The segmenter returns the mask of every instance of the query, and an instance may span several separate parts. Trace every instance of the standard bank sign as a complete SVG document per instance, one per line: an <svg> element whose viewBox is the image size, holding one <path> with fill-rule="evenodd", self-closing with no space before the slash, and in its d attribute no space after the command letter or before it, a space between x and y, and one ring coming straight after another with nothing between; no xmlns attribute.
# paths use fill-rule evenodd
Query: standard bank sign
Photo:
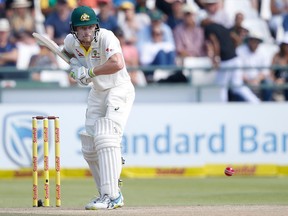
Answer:
<svg viewBox="0 0 288 216"><path fill-rule="evenodd" d="M2 142L4 149L7 156L11 161L20 167L31 167L32 163L32 117L39 115L45 115L45 113L25 112L17 112L13 113L10 113L4 116L2 128ZM43 159L43 143L42 139L43 133L43 127L39 124L37 133L38 137L38 157L41 162Z"/></svg>

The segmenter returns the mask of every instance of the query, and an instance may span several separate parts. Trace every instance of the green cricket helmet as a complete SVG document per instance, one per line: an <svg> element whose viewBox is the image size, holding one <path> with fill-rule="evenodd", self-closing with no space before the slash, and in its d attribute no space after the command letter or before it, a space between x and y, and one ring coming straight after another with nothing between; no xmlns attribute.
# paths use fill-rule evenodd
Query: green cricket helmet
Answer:
<svg viewBox="0 0 288 216"><path fill-rule="evenodd" d="M96 30L99 29L99 20L96 15L93 9L87 6L79 6L73 10L71 17L71 23L70 21L71 29L71 30L75 31L75 27L79 26L83 26L96 25Z"/></svg>

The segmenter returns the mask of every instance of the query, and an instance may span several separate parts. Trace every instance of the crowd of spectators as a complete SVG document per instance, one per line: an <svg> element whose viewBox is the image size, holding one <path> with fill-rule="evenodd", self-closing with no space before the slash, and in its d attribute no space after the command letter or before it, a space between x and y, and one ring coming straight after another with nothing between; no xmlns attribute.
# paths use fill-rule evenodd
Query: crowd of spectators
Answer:
<svg viewBox="0 0 288 216"><path fill-rule="evenodd" d="M288 0L162 0L42 0L38 1L28 0L0 0L0 63L2 73L3 67L14 67L20 70L25 70L41 66L49 68L68 70L69 66L57 57L52 55L46 48L36 42L32 36L32 32L37 32L50 38L62 47L65 36L70 33L70 14L76 6L85 5L92 7L98 16L100 27L113 31L118 38L123 49L124 57L134 84L140 86L155 82L189 82L187 74L177 68L186 66L187 59L204 58L208 59L212 66L211 71L215 71L215 83L223 87L221 91L221 100L226 101L246 101L254 103L262 101L288 100L288 89L280 87L288 83L288 76L285 68L288 62L288 35ZM175 69L163 75L161 80L157 79L158 68L170 68ZM30 79L41 81L41 71L35 70ZM0 74L0 80L6 79L5 72ZM72 85L72 80L67 76L67 85ZM281 86L275 90L277 85ZM281 67L271 67L276 65Z"/></svg>

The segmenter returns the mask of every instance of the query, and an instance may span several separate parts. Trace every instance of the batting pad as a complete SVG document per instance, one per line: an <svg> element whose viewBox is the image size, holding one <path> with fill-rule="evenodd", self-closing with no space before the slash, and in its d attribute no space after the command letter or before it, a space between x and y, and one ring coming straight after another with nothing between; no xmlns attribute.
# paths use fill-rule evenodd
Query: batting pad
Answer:
<svg viewBox="0 0 288 216"><path fill-rule="evenodd" d="M106 118L100 118L102 119L98 119L95 124L95 133L94 142L96 146L96 151L97 151L103 148L110 147L120 147L121 137L122 132L117 124L111 120Z"/></svg>
<svg viewBox="0 0 288 216"><path fill-rule="evenodd" d="M121 148L119 147L108 147L106 148L100 149L98 153L101 183L101 187L100 187L102 195L107 194L112 199L116 199L119 195L118 178L119 180L122 168L121 152Z"/></svg>
<svg viewBox="0 0 288 216"><path fill-rule="evenodd" d="M96 121L95 126L95 134L94 141L96 150L98 155L98 160L100 173L101 187L100 185L102 195L107 194L112 199L116 199L119 195L118 180L120 176L122 168L121 151L120 145L121 137L121 131L119 127L116 123L109 119L105 118L101 118Z"/></svg>
<svg viewBox="0 0 288 216"><path fill-rule="evenodd" d="M93 177L97 187L97 189L100 195L100 180L99 171L98 158L94 142L94 137L91 136L86 133L80 133L80 137L82 144L82 151L84 158L88 164Z"/></svg>

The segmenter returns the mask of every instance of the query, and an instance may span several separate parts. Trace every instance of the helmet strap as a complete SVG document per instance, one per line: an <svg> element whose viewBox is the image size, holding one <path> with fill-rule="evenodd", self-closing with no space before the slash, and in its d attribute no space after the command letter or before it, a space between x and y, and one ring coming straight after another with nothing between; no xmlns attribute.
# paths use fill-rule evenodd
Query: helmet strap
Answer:
<svg viewBox="0 0 288 216"><path fill-rule="evenodd" d="M97 29L97 25L94 33L94 39L96 43L98 42L99 34L100 29L98 27Z"/></svg>
<svg viewBox="0 0 288 216"><path fill-rule="evenodd" d="M78 42L79 43L81 44L81 42L78 37L77 34L77 30L76 32L74 25L73 27L71 23L70 25L71 33L73 36ZM97 23L94 33L93 41L94 39L96 43L98 41L98 37L100 29L98 24Z"/></svg>

